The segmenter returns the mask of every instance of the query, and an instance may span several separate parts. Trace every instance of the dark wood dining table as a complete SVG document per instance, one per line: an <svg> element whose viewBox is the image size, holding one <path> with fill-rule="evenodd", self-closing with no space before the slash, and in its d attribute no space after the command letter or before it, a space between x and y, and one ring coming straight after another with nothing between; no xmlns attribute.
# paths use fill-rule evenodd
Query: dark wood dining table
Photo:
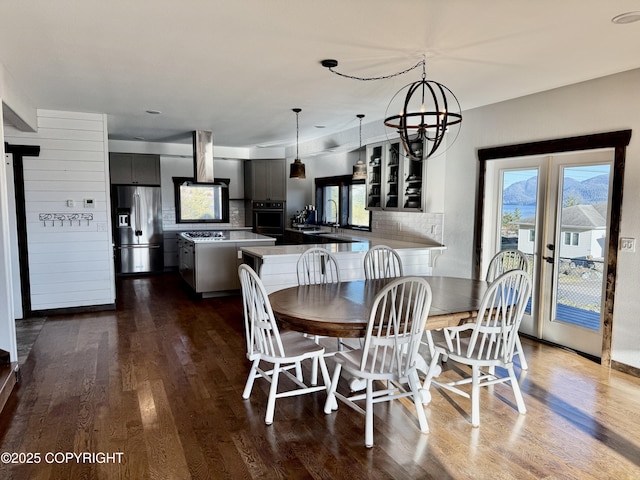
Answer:
<svg viewBox="0 0 640 480"><path fill-rule="evenodd" d="M365 336L371 307L377 294L391 279L380 280L358 280L319 285L294 286L270 293L269 298L274 314L282 325L293 330L315 335L345 338L360 338ZM432 303L425 329L439 329L458 325L476 317L481 300L489 284L485 281L443 276L425 276L432 290Z"/></svg>

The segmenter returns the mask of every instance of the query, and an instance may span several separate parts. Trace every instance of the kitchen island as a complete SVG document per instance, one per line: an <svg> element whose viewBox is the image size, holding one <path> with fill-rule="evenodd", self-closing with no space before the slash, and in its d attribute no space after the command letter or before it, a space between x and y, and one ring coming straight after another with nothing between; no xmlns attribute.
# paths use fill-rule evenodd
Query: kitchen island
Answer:
<svg viewBox="0 0 640 480"><path fill-rule="evenodd" d="M301 254L311 247L323 247L337 258L341 281L364 279L364 272L363 263L366 252L375 245L386 245L396 250L402 259L404 275L430 275L432 271L432 263L434 256L434 252L439 252L445 249L444 245L401 241L366 236L358 236L358 234L336 233L322 230L314 235L320 235L319 243L307 243L298 245L256 246L245 246L241 247L243 262L251 266L259 274L268 293L285 288L297 285L296 263ZM336 242L331 242L331 238L335 238Z"/></svg>
<svg viewBox="0 0 640 480"><path fill-rule="evenodd" d="M203 297L211 297L236 293L240 288L238 273L237 269L242 260L241 248L250 246L267 248L275 244L274 238L245 231L200 231L183 232L179 236L179 271L182 278L193 290L197 294Z"/></svg>

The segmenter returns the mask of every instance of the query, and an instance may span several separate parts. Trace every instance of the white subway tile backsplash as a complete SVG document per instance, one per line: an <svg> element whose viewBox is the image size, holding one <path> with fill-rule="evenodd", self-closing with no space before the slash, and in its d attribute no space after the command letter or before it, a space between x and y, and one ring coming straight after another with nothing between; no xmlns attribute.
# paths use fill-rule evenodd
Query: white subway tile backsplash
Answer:
<svg viewBox="0 0 640 480"><path fill-rule="evenodd" d="M372 216L372 234L378 237L406 241L427 241L431 242L442 243L443 238L444 214L429 212L425 213L405 212L393 212L375 211Z"/></svg>

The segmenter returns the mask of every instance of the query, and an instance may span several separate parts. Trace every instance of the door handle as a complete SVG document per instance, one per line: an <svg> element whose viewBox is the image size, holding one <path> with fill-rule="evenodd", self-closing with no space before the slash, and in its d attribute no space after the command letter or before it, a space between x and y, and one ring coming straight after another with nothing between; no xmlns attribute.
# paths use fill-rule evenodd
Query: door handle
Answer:
<svg viewBox="0 0 640 480"><path fill-rule="evenodd" d="M140 205L140 195L136 192L134 195L135 218L134 235L137 236L141 236L142 234L141 226L140 221L141 210Z"/></svg>
<svg viewBox="0 0 640 480"><path fill-rule="evenodd" d="M552 264L554 263L554 259L553 257L549 257L543 256L542 258L548 263Z"/></svg>

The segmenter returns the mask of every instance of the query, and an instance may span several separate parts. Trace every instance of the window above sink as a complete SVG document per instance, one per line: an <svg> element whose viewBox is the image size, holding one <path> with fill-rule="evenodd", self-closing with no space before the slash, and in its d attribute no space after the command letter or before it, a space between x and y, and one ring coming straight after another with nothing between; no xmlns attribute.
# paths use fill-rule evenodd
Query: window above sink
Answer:
<svg viewBox="0 0 640 480"><path fill-rule="evenodd" d="M366 208L366 186L364 180L353 180L352 175L344 175L340 176L315 178L317 213L317 223L328 227L366 231L371 231L371 214Z"/></svg>

